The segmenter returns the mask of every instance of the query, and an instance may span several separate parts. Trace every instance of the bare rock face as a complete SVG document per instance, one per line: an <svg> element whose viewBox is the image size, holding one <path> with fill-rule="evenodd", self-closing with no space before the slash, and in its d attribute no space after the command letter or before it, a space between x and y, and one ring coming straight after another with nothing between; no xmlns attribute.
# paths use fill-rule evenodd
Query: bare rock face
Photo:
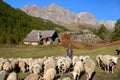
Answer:
<svg viewBox="0 0 120 80"><path fill-rule="evenodd" d="M71 41L80 42L94 43L97 43L102 41L102 39L101 39L97 36L93 34L93 33L88 30L83 30L79 32L72 32L68 33L70 36Z"/></svg>
<svg viewBox="0 0 120 80"><path fill-rule="evenodd" d="M104 21L104 20L100 22L101 26L103 24L107 29L112 30L113 30L114 27L116 22L114 21L113 21L108 20L110 21Z"/></svg>
<svg viewBox="0 0 120 80"><path fill-rule="evenodd" d="M100 26L97 20L96 19L91 13L87 12L83 12L79 14L78 13L79 23L84 24L85 24L98 27L99 26Z"/></svg>
<svg viewBox="0 0 120 80"><path fill-rule="evenodd" d="M63 7L58 7L57 5L53 4L49 5L51 6L40 8L35 5L29 6L31 5L26 5L22 10L27 13L27 14L32 16L39 17L49 20L61 23L69 23L67 24L72 23L77 23L78 18L76 14L74 13L69 12L69 11L62 8Z"/></svg>

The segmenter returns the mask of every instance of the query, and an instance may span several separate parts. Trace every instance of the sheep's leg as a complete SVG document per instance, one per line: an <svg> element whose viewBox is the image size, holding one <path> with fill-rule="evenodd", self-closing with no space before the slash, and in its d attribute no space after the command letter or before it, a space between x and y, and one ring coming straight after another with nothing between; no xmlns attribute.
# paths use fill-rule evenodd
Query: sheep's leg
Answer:
<svg viewBox="0 0 120 80"><path fill-rule="evenodd" d="M58 73L60 73L61 69L60 71L60 68Z"/></svg>
<svg viewBox="0 0 120 80"><path fill-rule="evenodd" d="M87 72L86 74L87 80L89 80L89 76Z"/></svg>
<svg viewBox="0 0 120 80"><path fill-rule="evenodd" d="M107 69L106 65L104 65L104 69L106 73L107 70L106 67Z"/></svg>
<svg viewBox="0 0 120 80"><path fill-rule="evenodd" d="M30 73L33 73L32 69L34 68L30 67L29 68Z"/></svg>
<svg viewBox="0 0 120 80"><path fill-rule="evenodd" d="M92 79L91 78L92 73L90 72L88 75L88 80Z"/></svg>
<svg viewBox="0 0 120 80"><path fill-rule="evenodd" d="M109 65L107 65L107 73L109 73Z"/></svg>
<svg viewBox="0 0 120 80"><path fill-rule="evenodd" d="M77 76L76 80L79 80L79 76Z"/></svg>
<svg viewBox="0 0 120 80"><path fill-rule="evenodd" d="M100 69L100 65L98 60L97 64Z"/></svg>
<svg viewBox="0 0 120 80"><path fill-rule="evenodd" d="M114 72L114 66L112 66L112 75Z"/></svg>

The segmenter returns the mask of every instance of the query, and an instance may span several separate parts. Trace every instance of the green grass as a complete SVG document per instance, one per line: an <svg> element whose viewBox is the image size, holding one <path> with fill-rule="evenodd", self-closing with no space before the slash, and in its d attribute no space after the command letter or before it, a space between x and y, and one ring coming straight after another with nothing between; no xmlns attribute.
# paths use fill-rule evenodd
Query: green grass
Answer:
<svg viewBox="0 0 120 80"><path fill-rule="evenodd" d="M60 46L46 46L40 47L42 46L34 47L24 46L22 47L14 47L0 48L0 57L9 58L13 57L14 58L23 57L21 58L26 58L30 57L35 58L41 58L45 56L66 56L66 49ZM95 62L95 59L96 55L100 55L98 54L104 55L106 54L118 56L114 53L116 53L115 51L116 47L118 49L120 49L120 44L117 45L109 46L108 46L95 49L89 50L83 49L85 50L81 49L74 49L74 56L87 55L89 55ZM114 72L114 74L110 73L107 73L100 69L96 66L95 73L95 74L92 80L120 80L120 79L116 79L120 76L120 56L117 57L119 57L118 62L118 64ZM18 76L19 80L22 80L23 79L31 73L26 72L28 73L20 73L22 72L18 73ZM68 76L72 78L72 74L70 73L65 73L64 75L60 75L61 78L65 76ZM85 74L79 79L82 80L86 80L86 76Z"/></svg>

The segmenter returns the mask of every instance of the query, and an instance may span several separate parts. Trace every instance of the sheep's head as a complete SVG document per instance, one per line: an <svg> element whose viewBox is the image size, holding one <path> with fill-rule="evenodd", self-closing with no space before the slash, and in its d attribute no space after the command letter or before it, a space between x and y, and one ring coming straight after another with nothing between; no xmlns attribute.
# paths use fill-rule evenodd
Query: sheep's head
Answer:
<svg viewBox="0 0 120 80"><path fill-rule="evenodd" d="M118 58L119 57L113 56L112 57L112 61L116 64L117 64Z"/></svg>
<svg viewBox="0 0 120 80"><path fill-rule="evenodd" d="M117 64L118 58L119 57L113 56L112 57L110 60L110 63L113 63L115 66Z"/></svg>

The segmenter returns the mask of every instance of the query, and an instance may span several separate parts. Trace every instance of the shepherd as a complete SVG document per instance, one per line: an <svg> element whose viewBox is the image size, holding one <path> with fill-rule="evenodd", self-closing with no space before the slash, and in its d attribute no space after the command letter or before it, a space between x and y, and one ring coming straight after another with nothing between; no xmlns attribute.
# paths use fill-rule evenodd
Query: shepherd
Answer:
<svg viewBox="0 0 120 80"><path fill-rule="evenodd" d="M73 53L73 48L71 44L69 44L66 50L67 52L67 56L72 59Z"/></svg>

